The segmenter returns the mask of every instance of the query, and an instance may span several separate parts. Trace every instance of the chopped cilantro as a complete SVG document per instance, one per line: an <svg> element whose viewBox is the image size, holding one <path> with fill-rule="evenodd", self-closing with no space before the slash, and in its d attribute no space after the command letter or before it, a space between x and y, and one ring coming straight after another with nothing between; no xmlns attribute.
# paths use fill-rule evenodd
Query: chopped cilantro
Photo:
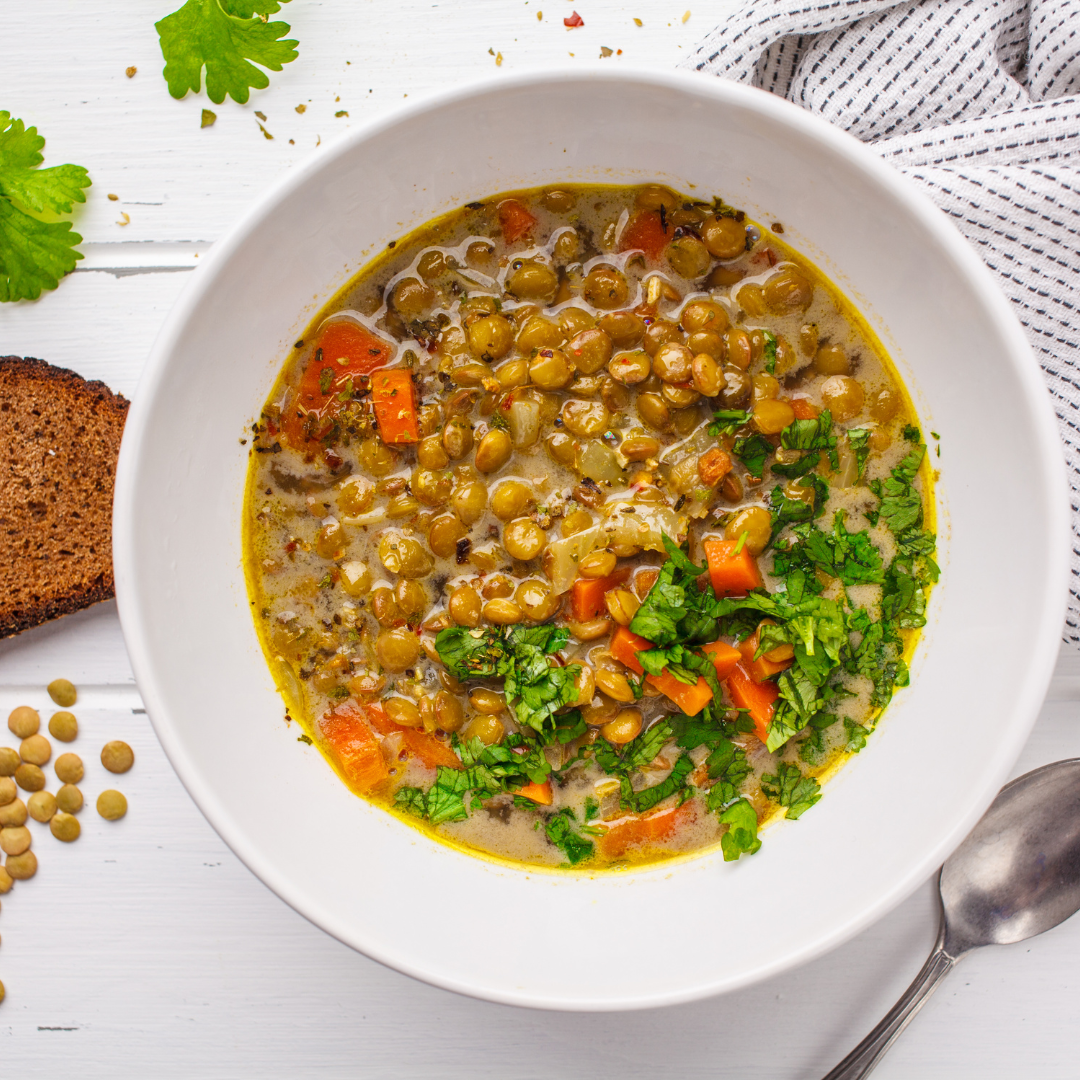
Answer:
<svg viewBox="0 0 1080 1080"><path fill-rule="evenodd" d="M720 822L729 826L721 838L721 847L725 861L734 861L744 854L754 854L761 848L761 842L757 836L757 815L749 801L745 799L739 799L718 814Z"/></svg>
<svg viewBox="0 0 1080 1080"><path fill-rule="evenodd" d="M83 256L73 248L83 240L67 221L45 221L40 216L69 214L75 202L85 202L84 188L92 184L87 171L79 166L68 164L42 169L44 140L33 126L26 128L22 120L12 118L8 112L0 110L0 302L38 298L43 290L52 290Z"/></svg>
<svg viewBox="0 0 1080 1080"><path fill-rule="evenodd" d="M714 437L722 435L733 435L737 429L748 423L752 416L750 412L737 409L715 411L713 420L708 429L708 433Z"/></svg>
<svg viewBox="0 0 1080 1080"><path fill-rule="evenodd" d="M506 696L518 722L538 732L550 735L557 722L553 719L558 709L577 700L576 678L580 665L554 666L546 659L565 645L570 631L549 624L532 627L513 626L474 630L464 627L451 627L438 632L435 648L451 673L458 679L503 677Z"/></svg>
<svg viewBox="0 0 1080 1080"><path fill-rule="evenodd" d="M632 794L627 801L631 810L636 813L642 813L653 808L665 799L686 787L686 780L695 767L688 754L682 754L677 760L668 776L659 783Z"/></svg>
<svg viewBox="0 0 1080 1080"><path fill-rule="evenodd" d="M770 799L787 809L787 818L793 820L798 818L821 798L818 781L814 778L804 776L797 765L781 762L778 766L777 774L761 776L761 787L764 794Z"/></svg>
<svg viewBox="0 0 1080 1080"><path fill-rule="evenodd" d="M775 335L768 330L764 330L763 333L764 344L763 348L764 370L771 375L775 373L777 354L777 339Z"/></svg>
<svg viewBox="0 0 1080 1080"><path fill-rule="evenodd" d="M569 807L550 816L545 824L545 834L548 840L565 854L570 865L574 865L592 856L594 851L594 842L581 836L574 828L575 819Z"/></svg>
<svg viewBox="0 0 1080 1080"><path fill-rule="evenodd" d="M250 88L263 89L269 85L268 75L253 64L276 71L297 58L297 40L281 40L291 29L285 22L268 22L266 17L279 11L284 0L188 0L182 7L155 24L165 62L164 74L171 96L182 99L189 90L199 93L202 69L205 65L207 95L215 103L221 104L227 95L242 104L248 101Z"/></svg>
<svg viewBox="0 0 1080 1080"><path fill-rule="evenodd" d="M743 464L751 475L757 478L762 476L767 459L774 453L774 446L763 434L755 433L748 436L742 436L736 439L733 448L733 453Z"/></svg>

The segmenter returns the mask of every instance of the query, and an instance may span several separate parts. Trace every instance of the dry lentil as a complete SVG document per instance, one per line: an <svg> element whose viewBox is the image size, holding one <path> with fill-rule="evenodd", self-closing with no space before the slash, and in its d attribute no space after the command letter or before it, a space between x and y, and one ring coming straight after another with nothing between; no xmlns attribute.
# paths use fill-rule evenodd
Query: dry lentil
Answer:
<svg viewBox="0 0 1080 1080"><path fill-rule="evenodd" d="M68 708L77 702L77 689L68 679L58 678L49 683L47 687L47 692L54 703L62 708Z"/></svg>
<svg viewBox="0 0 1080 1080"><path fill-rule="evenodd" d="M78 755L69 752L61 755L57 759L54 766L57 777L63 784L77 784L83 779L84 773L83 763Z"/></svg>
<svg viewBox="0 0 1080 1080"><path fill-rule="evenodd" d="M128 808L126 797L119 791L112 789L107 789L98 796L96 808L100 816L109 821L115 821L125 816Z"/></svg>
<svg viewBox="0 0 1080 1080"><path fill-rule="evenodd" d="M57 812L50 821L50 830L55 838L64 842L72 842L78 839L81 833L81 827L77 818L70 814L62 812Z"/></svg>
<svg viewBox="0 0 1080 1080"><path fill-rule="evenodd" d="M67 743L74 741L78 734L78 723L76 718L72 713L65 711L59 711L50 718L48 729L51 735L59 741Z"/></svg>
<svg viewBox="0 0 1080 1080"><path fill-rule="evenodd" d="M27 706L18 706L10 713L8 721L9 730L19 738L24 739L36 734L40 726L40 717L37 711Z"/></svg>
<svg viewBox="0 0 1080 1080"><path fill-rule="evenodd" d="M56 802L59 809L70 814L76 813L83 808L84 799L80 789L73 784L64 784L56 794Z"/></svg>
<svg viewBox="0 0 1080 1080"><path fill-rule="evenodd" d="M115 740L106 744L101 751L101 762L108 771L117 774L126 773L132 766L134 762L134 755L132 750L126 742ZM398 670L403 670L404 666Z"/></svg>

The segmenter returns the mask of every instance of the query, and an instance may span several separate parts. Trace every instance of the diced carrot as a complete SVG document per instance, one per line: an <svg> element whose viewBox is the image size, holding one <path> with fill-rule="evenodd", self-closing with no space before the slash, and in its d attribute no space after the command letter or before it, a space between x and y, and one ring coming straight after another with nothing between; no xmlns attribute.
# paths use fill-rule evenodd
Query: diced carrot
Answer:
<svg viewBox="0 0 1080 1080"><path fill-rule="evenodd" d="M433 736L419 729L405 727L402 731L402 745L412 755L418 758L426 766L433 769L441 766L460 770L464 768L462 761L450 747Z"/></svg>
<svg viewBox="0 0 1080 1080"><path fill-rule="evenodd" d="M742 658L743 665L755 682L760 683L785 670L792 665L793 660L773 661L763 655L754 660L760 641L760 629L750 637L741 642L738 650Z"/></svg>
<svg viewBox="0 0 1080 1080"><path fill-rule="evenodd" d="M694 802L686 802L680 806L652 812L646 815L631 817L608 828L604 835L598 838L598 845L601 853L608 858L617 858L623 855L629 848L642 845L651 846L671 839L677 831L696 821L697 814Z"/></svg>
<svg viewBox="0 0 1080 1080"><path fill-rule="evenodd" d="M686 684L664 670L659 676L648 675L647 680L679 706L686 715L696 715L713 699L713 693L704 677L699 677L695 685ZM637 657L637 653L652 648L653 644L620 625L613 634L609 647L611 656L639 675L644 671ZM734 647L719 641L703 646L703 650L710 655L717 670L718 678L724 680L740 658L740 653Z"/></svg>
<svg viewBox="0 0 1080 1080"><path fill-rule="evenodd" d="M419 433L415 389L410 372L401 368L376 372L371 378L371 397L378 423L379 434L383 442L388 445L419 442Z"/></svg>
<svg viewBox="0 0 1080 1080"><path fill-rule="evenodd" d="M520 201L513 199L507 199L499 203L498 208L500 227L504 240L508 243L514 243L519 240L529 237L538 222L535 217Z"/></svg>
<svg viewBox="0 0 1080 1080"><path fill-rule="evenodd" d="M659 213L655 211L647 210L639 212L632 217L623 232L620 241L621 251L640 249L652 260L658 259L670 238Z"/></svg>
<svg viewBox="0 0 1080 1080"><path fill-rule="evenodd" d="M605 593L625 582L630 572L628 566L615 571L612 575L600 579L580 578L573 583L571 594L571 613L574 621L583 622L597 618L607 611L604 601Z"/></svg>
<svg viewBox="0 0 1080 1080"><path fill-rule="evenodd" d="M762 586L763 582L755 559L745 546L736 554L739 540L705 539L703 545L713 587L718 596L742 596L751 590Z"/></svg>
<svg viewBox="0 0 1080 1080"><path fill-rule="evenodd" d="M754 723L757 736L762 742L766 742L768 737L768 727L773 715L775 703L779 696L779 689L774 682L755 682L741 663L733 669L726 682L727 690L736 708L747 710Z"/></svg>
<svg viewBox="0 0 1080 1080"><path fill-rule="evenodd" d="M703 646L703 651L709 655L716 669L718 679L723 682L740 661L741 655L739 649L722 641L717 641Z"/></svg>
<svg viewBox="0 0 1080 1080"><path fill-rule="evenodd" d="M790 404L798 420L816 419L821 411L807 398L795 398L790 400Z"/></svg>
<svg viewBox="0 0 1080 1080"><path fill-rule="evenodd" d="M553 801L553 793L550 781L546 781L542 784L531 782L513 794L527 798L541 805L551 805Z"/></svg>
<svg viewBox="0 0 1080 1080"><path fill-rule="evenodd" d="M300 449L308 439L319 441L343 405L338 397L353 379L353 389L358 389L359 378L388 363L393 355L393 346L373 334L360 324L349 319L339 319L323 325L315 342L315 347L299 384L295 406L288 410L282 420L282 436L289 445Z"/></svg>
<svg viewBox="0 0 1080 1080"><path fill-rule="evenodd" d="M346 703L325 714L319 724L320 730L334 759L337 763L350 787L360 793L366 793L390 776L388 767L384 759L376 736L363 720L359 709Z"/></svg>
<svg viewBox="0 0 1080 1080"><path fill-rule="evenodd" d="M369 725L377 734L385 736L395 731L403 730L402 726L391 720L386 714L382 706L378 704L371 704L360 707Z"/></svg>

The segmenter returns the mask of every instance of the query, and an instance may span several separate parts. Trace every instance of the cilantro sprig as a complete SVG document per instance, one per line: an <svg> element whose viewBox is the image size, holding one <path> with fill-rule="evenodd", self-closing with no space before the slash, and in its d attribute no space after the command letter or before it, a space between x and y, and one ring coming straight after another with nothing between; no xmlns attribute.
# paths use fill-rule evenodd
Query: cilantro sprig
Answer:
<svg viewBox="0 0 1080 1080"><path fill-rule="evenodd" d="M83 256L73 248L83 240L68 221L46 221L41 216L69 214L76 202L85 202L84 189L92 184L86 169L71 163L42 169L44 140L33 126L29 127L6 111L0 111L0 302L38 298L43 290L53 290Z"/></svg>
<svg viewBox="0 0 1080 1080"><path fill-rule="evenodd" d="M262 68L276 71L297 58L297 39L280 40L292 29L287 23L266 21L288 0L188 0L182 7L155 24L165 62L164 75L170 94L175 98L183 98L189 90L197 94L200 90L202 70L206 68L206 91L210 100L220 105L228 95L241 104L248 102L251 89L265 89L270 80Z"/></svg>

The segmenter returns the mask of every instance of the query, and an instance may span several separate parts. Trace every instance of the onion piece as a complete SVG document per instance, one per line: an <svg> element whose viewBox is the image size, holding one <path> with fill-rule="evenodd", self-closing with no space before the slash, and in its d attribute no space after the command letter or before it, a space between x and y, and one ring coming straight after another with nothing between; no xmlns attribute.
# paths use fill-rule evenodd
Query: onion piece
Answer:
<svg viewBox="0 0 1080 1080"><path fill-rule="evenodd" d="M528 399L515 397L509 408L508 424L515 448L521 449L533 445L539 439L540 421L540 407L538 403Z"/></svg>
<svg viewBox="0 0 1080 1080"><path fill-rule="evenodd" d="M596 439L589 439L581 453L579 471L582 476L586 476L596 481L603 481L612 482L622 479L622 472L615 454L607 445Z"/></svg>
<svg viewBox="0 0 1080 1080"><path fill-rule="evenodd" d="M612 545L636 546L649 550L664 551L662 535L666 534L678 543L685 538L688 521L685 514L677 514L668 507L622 502L616 502L604 507L606 517L604 521L571 536L550 543L544 552L543 568L552 584L552 592L557 595L567 592L577 576L577 566L581 559L592 551Z"/></svg>

